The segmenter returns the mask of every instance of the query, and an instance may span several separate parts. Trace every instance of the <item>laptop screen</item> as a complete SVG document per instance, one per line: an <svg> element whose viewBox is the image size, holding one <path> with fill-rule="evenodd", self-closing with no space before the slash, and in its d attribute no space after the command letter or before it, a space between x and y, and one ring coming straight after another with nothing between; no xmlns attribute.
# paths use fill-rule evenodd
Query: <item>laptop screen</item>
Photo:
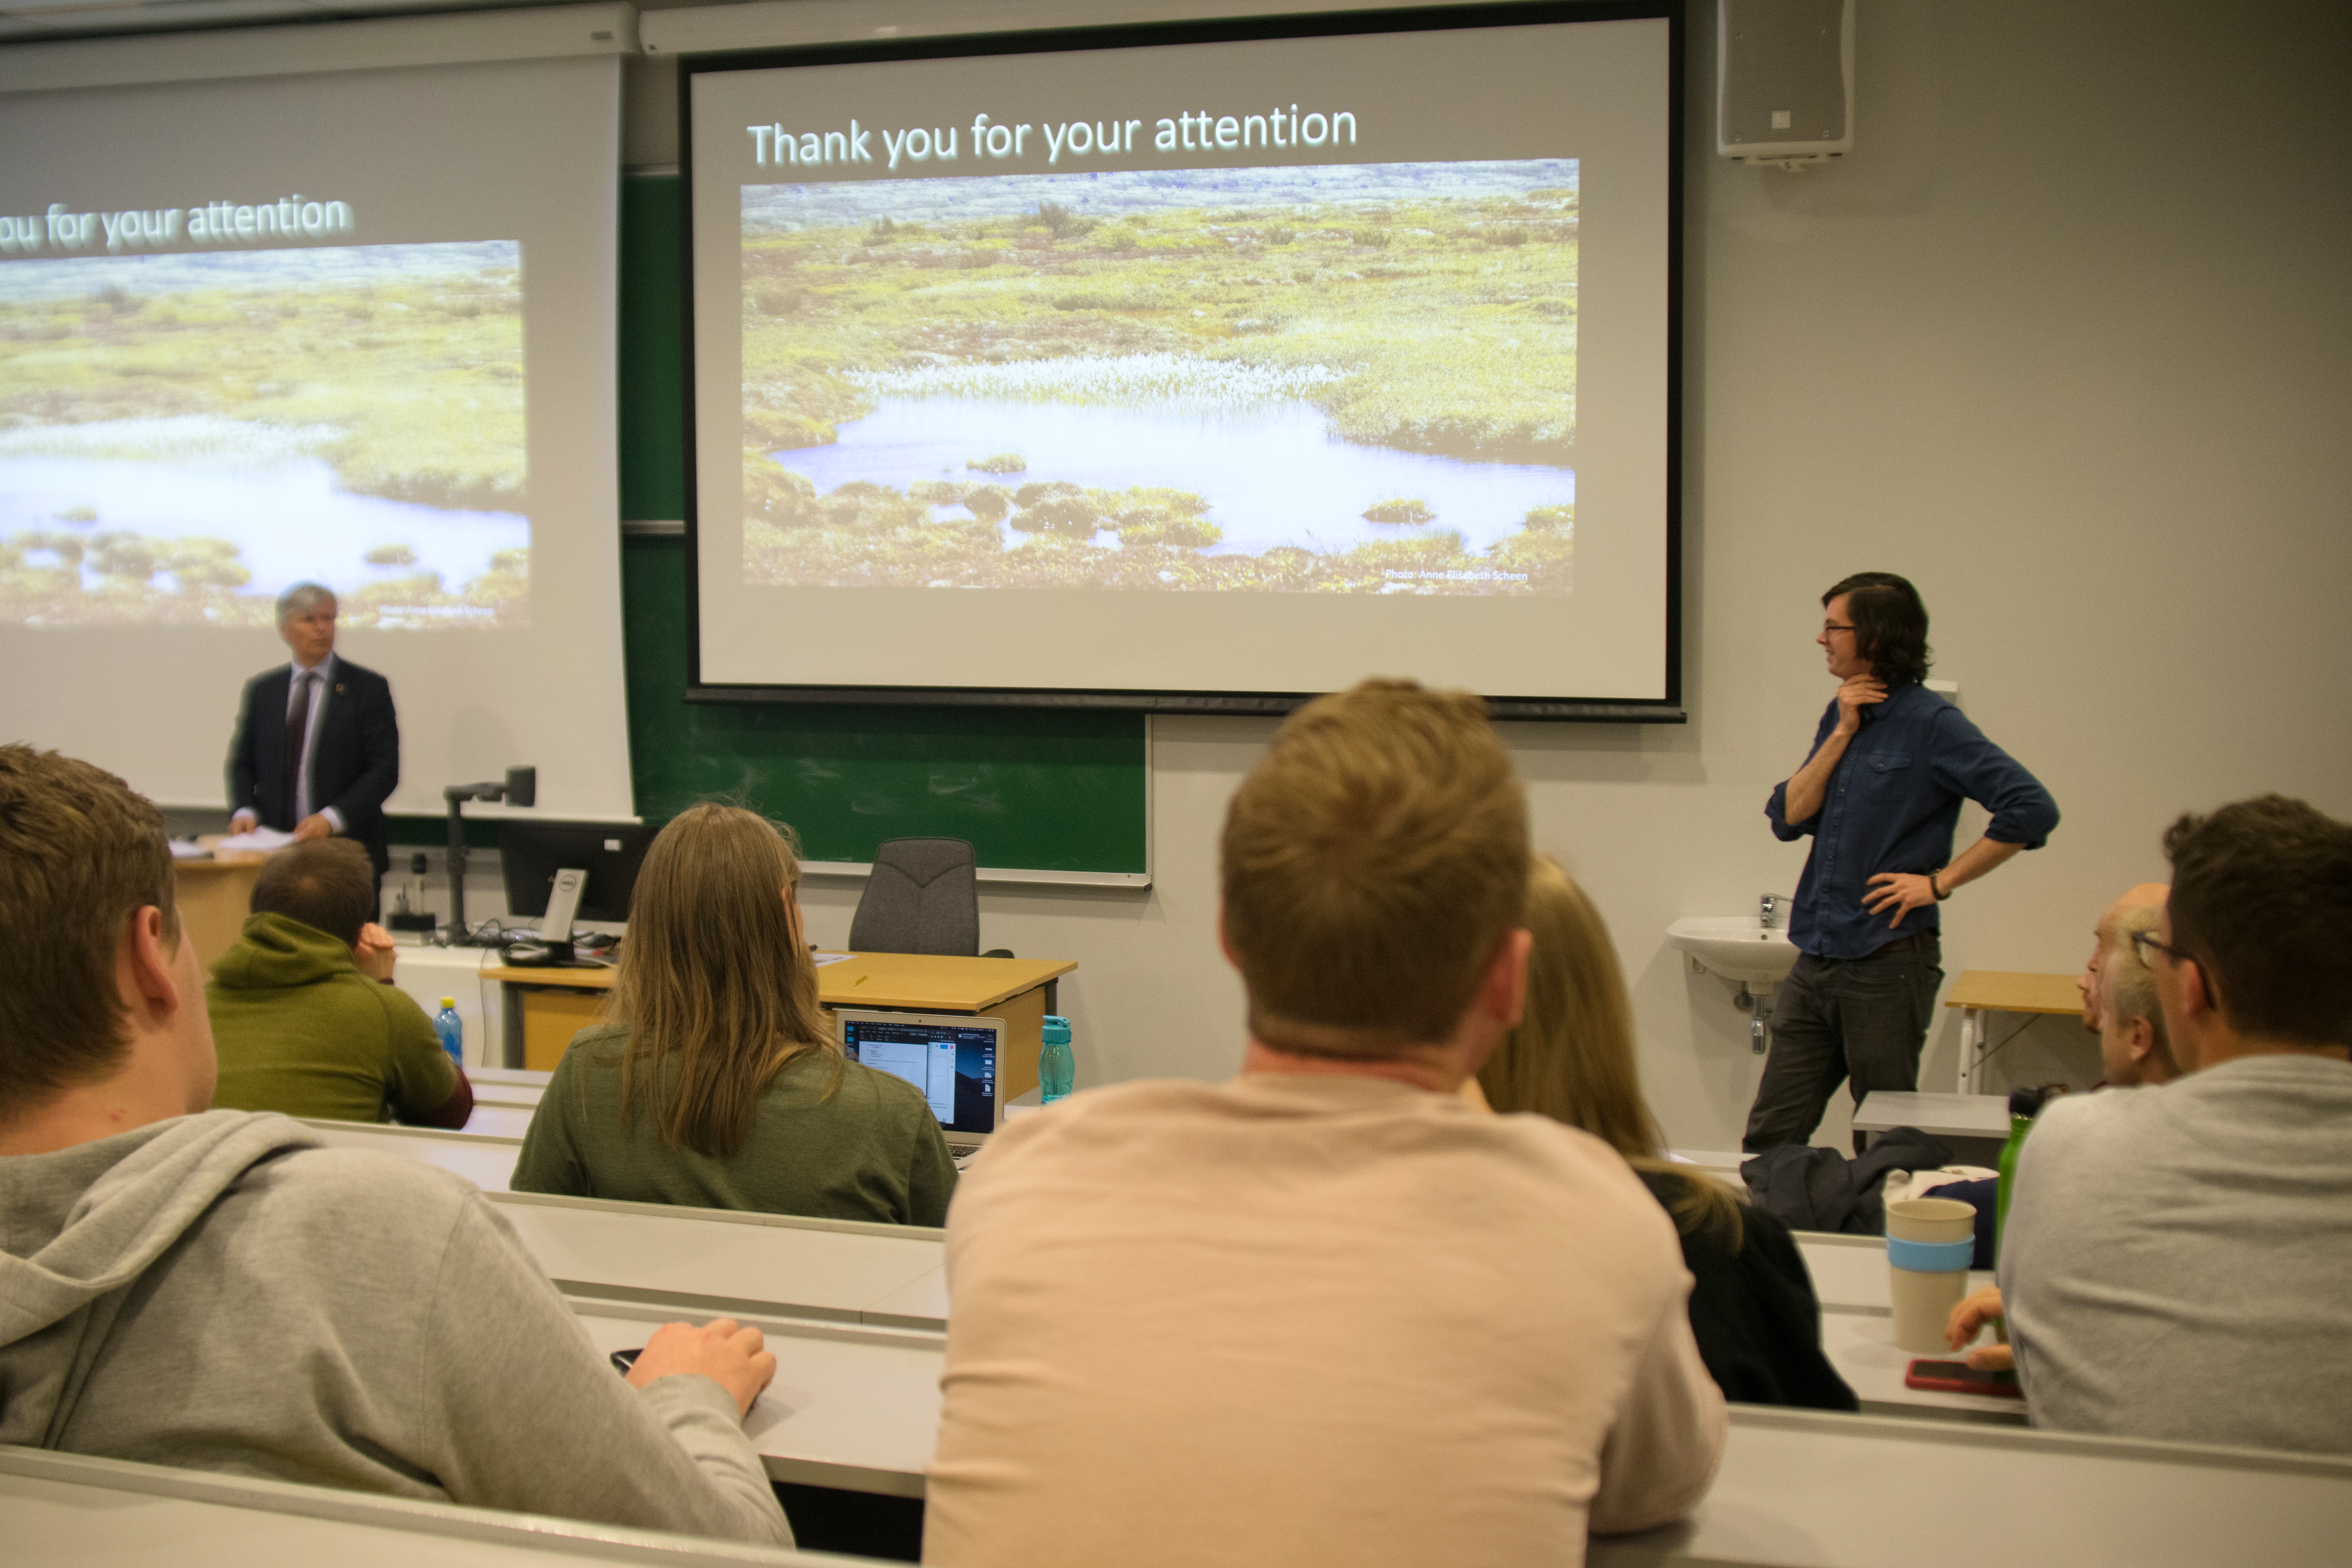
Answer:
<svg viewBox="0 0 2352 1568"><path fill-rule="evenodd" d="M973 1021L844 1016L841 1022L844 1049L849 1058L905 1079L923 1092L943 1131L981 1137L994 1131L1000 1033L994 1025Z"/></svg>

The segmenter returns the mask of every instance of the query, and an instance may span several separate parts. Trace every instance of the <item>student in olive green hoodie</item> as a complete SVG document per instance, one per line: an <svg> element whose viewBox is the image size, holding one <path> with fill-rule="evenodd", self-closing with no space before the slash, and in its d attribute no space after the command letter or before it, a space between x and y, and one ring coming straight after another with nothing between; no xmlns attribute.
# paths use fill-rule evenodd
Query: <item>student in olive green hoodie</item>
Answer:
<svg viewBox="0 0 2352 1568"><path fill-rule="evenodd" d="M510 1183L515 1190L931 1226L943 1225L957 1171L923 1091L888 1073L846 1059L821 1008L796 896L800 862L776 826L743 808L706 804L691 807L665 827L649 848L635 879L628 928L605 1024L581 1032L560 1061L534 1114Z"/></svg>
<svg viewBox="0 0 2352 1568"><path fill-rule="evenodd" d="M463 1127L473 1110L470 1085L444 1050L424 1011L404 993L362 971L362 931L375 909L375 878L364 848L351 839L319 839L292 846L273 857L256 881L249 916L236 944L213 965L205 995L220 1064L215 1107L276 1111L300 1118L407 1123L452 1129Z"/></svg>

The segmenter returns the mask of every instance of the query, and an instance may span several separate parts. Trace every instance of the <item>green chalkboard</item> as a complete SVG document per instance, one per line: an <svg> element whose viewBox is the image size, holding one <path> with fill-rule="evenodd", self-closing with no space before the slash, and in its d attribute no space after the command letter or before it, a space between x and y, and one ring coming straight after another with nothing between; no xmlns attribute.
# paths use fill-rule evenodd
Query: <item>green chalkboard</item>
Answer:
<svg viewBox="0 0 2352 1568"><path fill-rule="evenodd" d="M868 862L879 839L907 835L936 835L970 839L982 867L1040 871L1141 874L1147 868L1145 751L1141 717L1126 713L686 703L686 552L679 539L630 539L624 552L625 653L636 806L647 820L661 820L706 795L732 795L797 827L809 859Z"/></svg>
<svg viewBox="0 0 2352 1568"><path fill-rule="evenodd" d="M811 860L867 862L880 839L917 834L969 838L982 868L1065 873L1148 873L1145 718L1118 712L687 703L687 554L681 538L637 536L623 551L625 652L636 811L649 821L664 820L698 798L730 795L796 826ZM675 177L632 177L622 184L620 329L621 513L625 520L673 521L686 514L679 181Z"/></svg>

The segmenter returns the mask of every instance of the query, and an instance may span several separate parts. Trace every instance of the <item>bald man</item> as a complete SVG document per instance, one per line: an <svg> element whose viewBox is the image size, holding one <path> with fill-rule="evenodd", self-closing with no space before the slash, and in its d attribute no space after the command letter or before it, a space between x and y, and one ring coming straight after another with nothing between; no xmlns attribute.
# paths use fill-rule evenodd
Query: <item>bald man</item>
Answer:
<svg viewBox="0 0 2352 1568"><path fill-rule="evenodd" d="M2170 885L2152 882L2136 885L2115 900L2095 924L2095 945L2084 970L2075 982L2083 1001L2083 1023L2089 1033L2101 1034L2104 1023L2100 980L2105 963L2128 940L2131 929L2153 929L2155 915L2162 910Z"/></svg>

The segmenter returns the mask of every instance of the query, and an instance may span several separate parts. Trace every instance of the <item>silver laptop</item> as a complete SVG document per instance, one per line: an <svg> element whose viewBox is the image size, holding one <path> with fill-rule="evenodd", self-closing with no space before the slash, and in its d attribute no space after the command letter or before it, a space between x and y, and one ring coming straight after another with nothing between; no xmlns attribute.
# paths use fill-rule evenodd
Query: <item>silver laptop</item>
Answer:
<svg viewBox="0 0 2352 1568"><path fill-rule="evenodd" d="M998 1127L1002 1112L1002 1075L1005 1026L1003 1018L894 1012L842 1010L837 1015L845 1054L851 1059L906 1079L923 1093L960 1167Z"/></svg>

